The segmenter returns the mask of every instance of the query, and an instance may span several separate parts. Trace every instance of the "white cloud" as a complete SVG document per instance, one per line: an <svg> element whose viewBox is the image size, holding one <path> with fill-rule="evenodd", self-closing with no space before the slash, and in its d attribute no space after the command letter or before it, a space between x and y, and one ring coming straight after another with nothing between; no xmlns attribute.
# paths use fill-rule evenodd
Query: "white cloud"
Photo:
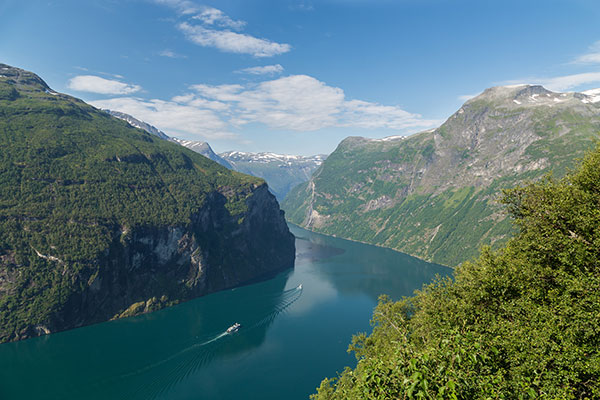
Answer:
<svg viewBox="0 0 600 400"><path fill-rule="evenodd" d="M202 11L198 14L192 18L200 20L204 23L209 25L213 25L226 28L231 28L237 30L242 29L246 25L246 21L234 20L232 19L221 11L215 8L209 7L203 7Z"/></svg>
<svg viewBox="0 0 600 400"><path fill-rule="evenodd" d="M203 47L213 47L225 52L244 54L250 54L256 57L269 57L285 53L291 50L291 45L283 43L279 43L266 39L258 38L248 34L233 32L232 30L240 31L246 25L245 21L233 19L220 10L213 7L199 5L189 0L154 0L155 3L173 8L182 16L189 20L177 24L177 28L185 35L187 39ZM199 24L191 23L198 20Z"/></svg>
<svg viewBox="0 0 600 400"><path fill-rule="evenodd" d="M590 72L584 73L574 74L549 78L531 78L504 82L504 84L539 84L550 90L559 92L566 91L576 88L582 85L591 84L600 84L600 72Z"/></svg>
<svg viewBox="0 0 600 400"><path fill-rule="evenodd" d="M270 57L288 52L292 47L288 44L283 44L270 41L266 39L261 39L245 34L238 33L227 30L217 30L206 28L200 25L193 25L183 22L177 26L186 36L191 41L201 46L208 47L213 47L225 52L244 54L250 54L256 57Z"/></svg>
<svg viewBox="0 0 600 400"><path fill-rule="evenodd" d="M180 54L179 54L168 49L165 49L158 54L163 57L173 58L177 59L178 58L187 58L187 56Z"/></svg>
<svg viewBox="0 0 600 400"><path fill-rule="evenodd" d="M200 11L200 7L195 4L194 2L186 0L154 0L154 2L161 5L165 5L173 8L177 10L180 14L187 15L196 13Z"/></svg>
<svg viewBox="0 0 600 400"><path fill-rule="evenodd" d="M235 71L237 73L242 73L256 75L269 75L280 74L285 69L279 64L271 65L251 67Z"/></svg>
<svg viewBox="0 0 600 400"><path fill-rule="evenodd" d="M89 102L96 107L124 112L153 125L171 135L199 135L207 139L215 139L234 138L238 136L229 131L227 123L211 110L187 104L182 104L172 101L166 101L157 99L147 100L131 97L124 97Z"/></svg>
<svg viewBox="0 0 600 400"><path fill-rule="evenodd" d="M232 139L240 140L240 136L233 132L250 123L262 124L272 129L299 131L315 131L326 128L349 128L397 130L425 129L439 125L440 121L426 120L419 115L408 112L399 107L346 98L344 91L340 88L330 86L310 76L304 75L293 75L256 83L220 85L197 84L190 87L192 91L174 97L170 100L152 99L148 100L132 97L122 97L90 102L95 106L124 112L149 123L172 135L188 137L198 135L206 140L223 139Z"/></svg>
<svg viewBox="0 0 600 400"><path fill-rule="evenodd" d="M476 93L478 94L467 94L458 96L458 99L464 102L465 102L479 95L481 93Z"/></svg>
<svg viewBox="0 0 600 400"><path fill-rule="evenodd" d="M129 84L114 80L107 79L92 75L79 75L69 80L67 87L74 90L102 94L125 95L134 93L140 91L142 88L138 85Z"/></svg>
<svg viewBox="0 0 600 400"><path fill-rule="evenodd" d="M198 93L198 97L191 98L189 94L179 99L188 103L202 99L228 104L227 113L220 115L234 126L240 126L252 122L262 123L272 128L302 131L312 131L329 127L350 127L370 129L404 129L418 127L430 127L439 123L439 121L425 120L420 115L407 112L398 107L357 100L346 100L342 89L330 86L312 77L305 75L290 76L246 86L236 85L224 85L212 86L203 84L191 86Z"/></svg>
<svg viewBox="0 0 600 400"><path fill-rule="evenodd" d="M582 55L576 58L572 63L581 64L600 64L600 41L596 41L593 45L590 46L588 53Z"/></svg>

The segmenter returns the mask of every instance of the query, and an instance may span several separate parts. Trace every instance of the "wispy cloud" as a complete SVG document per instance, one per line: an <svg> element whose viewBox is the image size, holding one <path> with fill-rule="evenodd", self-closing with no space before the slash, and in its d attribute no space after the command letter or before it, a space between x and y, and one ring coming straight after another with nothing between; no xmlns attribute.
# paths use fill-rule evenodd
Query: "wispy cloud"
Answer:
<svg viewBox="0 0 600 400"><path fill-rule="evenodd" d="M295 11L314 11L314 6L309 2L298 2L300 3L293 4L289 6L290 10Z"/></svg>
<svg viewBox="0 0 600 400"><path fill-rule="evenodd" d="M220 51L241 54L248 54L258 57L270 57L291 51L291 45L284 43L278 43L268 39L260 38L244 33L235 32L242 30L246 25L245 21L233 19L220 10L212 7L197 4L187 0L154 0L155 3L168 6L176 10L179 15L188 20L177 23L176 27L184 34L187 39L200 46L216 48Z"/></svg>
<svg viewBox="0 0 600 400"><path fill-rule="evenodd" d="M591 45L588 52L576 58L572 63L581 64L600 64L600 40Z"/></svg>
<svg viewBox="0 0 600 400"><path fill-rule="evenodd" d="M560 76L549 78L543 78L533 77L524 79L507 81L502 83L507 85L520 84L539 84L550 90L557 91L565 91L573 89L583 85L589 85L591 84L600 85L600 72L589 72L587 73L583 73Z"/></svg>
<svg viewBox="0 0 600 400"><path fill-rule="evenodd" d="M133 97L122 97L104 100L92 101L91 104L99 108L109 109L124 112L155 126L171 135L198 135L206 139L230 139L238 137L229 131L228 124L224 121L213 111L203 106L198 106L191 104L182 104L175 101L166 101L158 99L146 100Z"/></svg>
<svg viewBox="0 0 600 400"><path fill-rule="evenodd" d="M203 7L200 13L194 16L193 18L201 21L205 24L217 26L225 28L231 28L237 30L242 29L246 25L246 21L236 20L232 19L221 11L215 8L209 7Z"/></svg>
<svg viewBox="0 0 600 400"><path fill-rule="evenodd" d="M291 45L273 42L266 39L257 38L249 35L225 30L218 30L210 29L200 25L194 25L184 22L178 25L179 30L183 32L189 40L201 46L208 47L213 47L225 52L244 54L250 54L256 57L269 57L285 53L291 50Z"/></svg>
<svg viewBox="0 0 600 400"><path fill-rule="evenodd" d="M125 95L138 92L142 89L140 85L129 84L114 80L107 79L92 75L79 75L69 80L67 87L74 90L101 94L120 95Z"/></svg>
<svg viewBox="0 0 600 400"><path fill-rule="evenodd" d="M185 0L154 0L154 2L161 5L165 5L173 8L179 13L183 15L187 15L196 13L200 11L200 7L191 1Z"/></svg>
<svg viewBox="0 0 600 400"><path fill-rule="evenodd" d="M169 100L153 99L149 100L133 97L121 97L90 102L97 107L112 109L130 114L155 126L171 135L186 136L197 135L205 139L232 139L241 140L241 136L234 133L249 123L257 123L273 129L288 131L315 131L326 128L346 128L379 129L398 131L430 128L438 125L442 121L424 119L421 115L408 112L396 106L386 105L354 99L347 99L343 90L306 75L293 75L256 83L216 85L198 84L190 87L190 92L176 96Z"/></svg>
<svg viewBox="0 0 600 400"><path fill-rule="evenodd" d="M347 100L342 89L330 86L312 77L305 75L294 75L273 80L265 81L255 85L195 85L191 88L196 91L196 96L184 98L188 103L200 99L217 101L228 105L227 113L221 116L234 126L241 126L253 122L262 123L273 129L282 129L300 131L313 131L329 127L352 127L370 129L390 129L399 130L417 127L429 127L437 125L439 121L427 120L416 114L409 113L396 106L389 106L358 100Z"/></svg>
<svg viewBox="0 0 600 400"><path fill-rule="evenodd" d="M165 49L159 53L160 56L165 57L177 59L187 58L187 56L171 51L173 50Z"/></svg>
<svg viewBox="0 0 600 400"><path fill-rule="evenodd" d="M251 67L235 71L237 73L249 74L254 75L273 75L282 73L284 69L280 64L274 64L276 65L271 65Z"/></svg>
<svg viewBox="0 0 600 400"><path fill-rule="evenodd" d="M458 99L464 102L465 102L479 95L479 93L475 94L467 94L458 96Z"/></svg>

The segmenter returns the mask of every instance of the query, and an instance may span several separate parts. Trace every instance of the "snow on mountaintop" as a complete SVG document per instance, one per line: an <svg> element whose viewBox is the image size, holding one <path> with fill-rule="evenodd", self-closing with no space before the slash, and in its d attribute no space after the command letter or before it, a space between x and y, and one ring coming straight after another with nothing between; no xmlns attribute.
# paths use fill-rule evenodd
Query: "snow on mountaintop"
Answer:
<svg viewBox="0 0 600 400"><path fill-rule="evenodd" d="M284 163L295 162L312 162L320 164L327 157L323 155L305 156L280 154L269 152L254 153L237 151L228 151L230 152L219 153L220 156L230 161L255 162L267 163L276 162Z"/></svg>

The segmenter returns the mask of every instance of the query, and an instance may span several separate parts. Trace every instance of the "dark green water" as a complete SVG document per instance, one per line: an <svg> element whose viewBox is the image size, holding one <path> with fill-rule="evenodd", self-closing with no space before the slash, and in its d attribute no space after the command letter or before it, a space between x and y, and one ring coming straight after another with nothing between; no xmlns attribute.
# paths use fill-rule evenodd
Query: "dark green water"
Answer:
<svg viewBox="0 0 600 400"><path fill-rule="evenodd" d="M369 321L379 294L385 293L395 298L408 295L438 274L449 274L450 270L390 250L320 235L290 226L296 236L297 256L295 268L270 280L214 294L147 315L105 323L20 342L0 345L0 399L307 399L324 377L334 376L347 365L354 366L355 360L345 352L353 333L370 331ZM243 325L238 333L227 335L223 332L236 321Z"/></svg>

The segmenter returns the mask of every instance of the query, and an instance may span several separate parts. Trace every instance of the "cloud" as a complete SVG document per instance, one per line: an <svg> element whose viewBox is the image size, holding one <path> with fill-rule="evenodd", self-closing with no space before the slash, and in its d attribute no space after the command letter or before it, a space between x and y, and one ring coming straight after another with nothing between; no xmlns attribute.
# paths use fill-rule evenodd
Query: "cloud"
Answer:
<svg viewBox="0 0 600 400"><path fill-rule="evenodd" d="M479 95L479 93L475 94L467 94L458 96L458 99L461 101L465 102Z"/></svg>
<svg viewBox="0 0 600 400"><path fill-rule="evenodd" d="M190 87L198 94L193 97L189 95L179 98L189 104L199 99L214 101L228 105L227 113L220 115L232 125L238 127L252 122L266 124L269 128L302 131L313 131L329 127L352 127L370 129L393 129L398 130L417 127L430 127L439 123L439 121L425 120L420 115L407 112L396 106L389 106L358 100L347 100L342 89L330 86L312 77L305 75L294 75L251 85L220 85L214 86L201 84Z"/></svg>
<svg viewBox="0 0 600 400"><path fill-rule="evenodd" d="M576 58L572 63L579 64L600 64L600 40L590 46L588 53L582 55Z"/></svg>
<svg viewBox="0 0 600 400"><path fill-rule="evenodd" d="M549 78L531 78L519 80L515 80L504 82L504 84L539 84L550 90L561 92L573 89L582 85L589 84L600 84L600 72L590 72L584 73L574 74Z"/></svg>
<svg viewBox="0 0 600 400"><path fill-rule="evenodd" d="M234 20L226 15L220 10L210 7L203 7L202 11L197 15L194 16L193 19L197 19L208 25L213 25L226 28L231 28L236 30L240 30L246 25L246 21Z"/></svg>
<svg viewBox="0 0 600 400"><path fill-rule="evenodd" d="M314 7L312 4L304 2L300 2L302 3L294 4L290 5L289 8L290 10L295 11L314 11Z"/></svg>
<svg viewBox="0 0 600 400"><path fill-rule="evenodd" d="M92 75L79 75L69 80L67 87L74 90L101 94L124 95L135 93L140 91L142 88L138 85L129 84L114 80L107 79Z"/></svg>
<svg viewBox="0 0 600 400"><path fill-rule="evenodd" d="M121 97L90 102L95 106L124 112L149 123L172 135L188 137L198 135L207 140L222 139L242 139L236 132L246 125L255 123L274 129L286 131L315 131L326 128L352 128L393 130L424 129L438 126L441 121L424 119L421 115L408 112L399 107L354 99L348 99L341 88L334 87L307 75L292 75L257 83L213 85L199 84L190 87L190 91L166 100L156 99L146 100L135 97Z"/></svg>
<svg viewBox="0 0 600 400"><path fill-rule="evenodd" d="M279 64L271 65L252 67L239 70L234 72L238 73L242 73L256 75L271 75L280 74L285 69Z"/></svg>
<svg viewBox="0 0 600 400"><path fill-rule="evenodd" d="M244 54L250 54L256 57L270 57L288 52L292 47L288 44L282 44L244 34L234 32L227 30L217 30L206 28L200 25L193 25L183 22L178 25L178 29L184 33L189 40L201 46L208 47L213 47L225 52Z"/></svg>
<svg viewBox="0 0 600 400"><path fill-rule="evenodd" d="M214 111L207 109L205 105L199 107L192 104L181 104L175 101L166 101L157 99L147 100L131 97L123 97L89 102L96 107L124 112L155 126L171 135L199 135L207 139L228 139L238 137L229 131L228 126Z"/></svg>
<svg viewBox="0 0 600 400"><path fill-rule="evenodd" d="M187 56L180 54L174 52L168 49L165 49L159 53L159 56L177 59L180 58L187 58Z"/></svg>
<svg viewBox="0 0 600 400"><path fill-rule="evenodd" d="M177 10L177 12L183 15L187 15L196 13L200 11L200 7L195 4L194 2L186 0L153 0L157 4L164 5L168 6Z"/></svg>
<svg viewBox="0 0 600 400"><path fill-rule="evenodd" d="M188 20L177 24L177 28L184 34L187 39L203 47L212 47L224 52L252 55L256 57L270 57L288 52L292 49L289 44L279 43L266 39L258 38L248 34L235 32L243 29L246 25L245 21L233 19L220 10L212 7L197 4L187 0L154 0L155 3L171 7Z"/></svg>

